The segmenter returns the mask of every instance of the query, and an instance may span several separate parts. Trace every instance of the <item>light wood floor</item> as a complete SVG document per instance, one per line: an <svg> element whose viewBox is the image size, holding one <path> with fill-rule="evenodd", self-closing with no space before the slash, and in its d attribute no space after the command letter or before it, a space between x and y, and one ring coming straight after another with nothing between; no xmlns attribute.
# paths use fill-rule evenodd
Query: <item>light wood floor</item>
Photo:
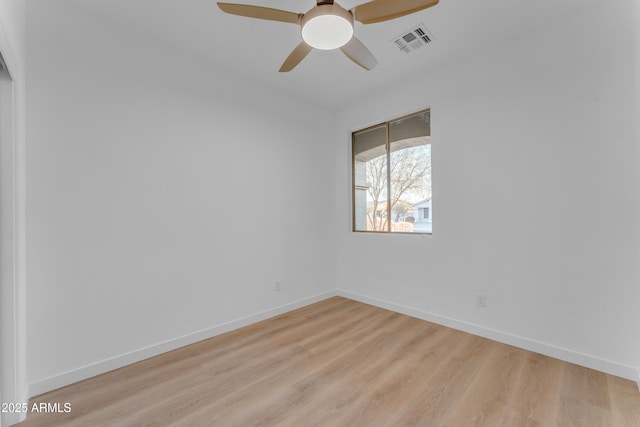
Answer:
<svg viewBox="0 0 640 427"><path fill-rule="evenodd" d="M347 299L335 297L307 307L39 396L30 402L70 402L73 408L69 414L30 414L22 426L365 426L493 426L640 426L640 394L633 382Z"/></svg>

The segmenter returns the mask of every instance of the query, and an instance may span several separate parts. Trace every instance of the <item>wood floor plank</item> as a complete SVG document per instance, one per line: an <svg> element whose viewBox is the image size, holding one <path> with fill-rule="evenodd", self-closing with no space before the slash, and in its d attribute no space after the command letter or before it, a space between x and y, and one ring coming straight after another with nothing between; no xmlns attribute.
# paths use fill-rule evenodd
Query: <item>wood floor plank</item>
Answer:
<svg viewBox="0 0 640 427"><path fill-rule="evenodd" d="M330 341L325 340L322 345L326 346L325 350L309 356L310 365L296 371L301 375L297 377L291 375L292 369L282 372L282 376L275 379L269 378L265 381L261 380L255 382L245 391L230 394L219 401L201 408L177 425L190 425L191 420L200 418L214 421L219 425L227 425L239 414L243 414L247 409L252 407L246 403L259 401L271 392L274 382L286 384L287 395L280 400L287 402L290 407L299 407L312 404L314 393L318 391L323 391L337 376L348 375L350 371L366 360L367 356L380 347L387 337L388 333L383 326L390 323L394 327L401 327L403 323L407 323L408 319L403 316L394 314L390 316L382 312L377 312L384 315L382 323L370 322L365 322L357 328L345 333L346 339L342 338L343 344L334 347ZM358 343L354 348L353 342Z"/></svg>
<svg viewBox="0 0 640 427"><path fill-rule="evenodd" d="M559 397L564 371L564 362L549 357L534 353L529 353L526 358L525 365L517 381L517 385L511 397L506 424L517 426L555 426L558 415Z"/></svg>
<svg viewBox="0 0 640 427"><path fill-rule="evenodd" d="M611 376L607 376L609 395L612 411L612 425L622 427L633 427L640 426L640 399L638 399L638 390L637 386L634 382L617 377Z"/></svg>
<svg viewBox="0 0 640 427"><path fill-rule="evenodd" d="M491 346L491 353L475 377L454 409L452 414L447 420L447 425L456 426L468 426L472 427L506 425L506 419L512 394L517 384L517 379L520 375L525 363L527 352L517 348L493 342Z"/></svg>
<svg viewBox="0 0 640 427"><path fill-rule="evenodd" d="M404 406L398 411L388 425L409 426L444 426L482 366L484 366L491 355L492 346L490 341L472 335L456 332L455 341L449 345L444 347L445 353L438 355L439 361L435 363L434 372L429 372L423 369L417 372L413 386L404 391L403 396L406 402Z"/></svg>
<svg viewBox="0 0 640 427"><path fill-rule="evenodd" d="M356 402L385 370L392 369L394 365L398 365L406 354L425 342L436 331L416 324L417 319L410 319L409 323L399 328L397 332L376 343L376 346L366 349L359 349L326 365L324 369L309 376L293 385L297 392L308 396L309 404L302 410L293 412L286 418L281 420L283 424L294 425L302 425L321 410L323 414L322 424L341 425L338 421L345 412L345 408L356 406ZM318 377L323 378L324 383L317 383ZM376 358L371 358L370 354L377 354Z"/></svg>
<svg viewBox="0 0 640 427"><path fill-rule="evenodd" d="M609 398L607 378L606 374L590 369L567 363L564 367L563 381L560 393L558 422L570 427L597 426L612 426L613 420Z"/></svg>
<svg viewBox="0 0 640 427"><path fill-rule="evenodd" d="M397 413L401 411L408 399L411 400L425 377L431 376L444 359L440 356L452 342L451 330L444 328L437 328L428 332L427 338L416 341L404 347L387 363L385 367L360 378L360 393L353 405L355 410L344 411L332 420L332 424L338 426L390 424Z"/></svg>
<svg viewBox="0 0 640 427"><path fill-rule="evenodd" d="M633 382L420 320L343 298L335 297L72 385L34 398L29 404L71 402L71 413L31 413L20 427L41 426L181 426L329 426L333 427L476 426L518 427L523 426L590 426L640 427L640 394Z"/></svg>

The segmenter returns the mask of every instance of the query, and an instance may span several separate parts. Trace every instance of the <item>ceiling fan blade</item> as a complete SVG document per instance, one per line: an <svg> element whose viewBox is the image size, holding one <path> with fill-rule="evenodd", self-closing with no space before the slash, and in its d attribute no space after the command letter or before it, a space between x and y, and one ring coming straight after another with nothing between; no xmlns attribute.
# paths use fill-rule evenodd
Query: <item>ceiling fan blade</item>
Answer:
<svg viewBox="0 0 640 427"><path fill-rule="evenodd" d="M299 14L292 12L282 10L250 5L217 2L219 8L226 13L248 17L267 20L276 21L299 24L303 14Z"/></svg>
<svg viewBox="0 0 640 427"><path fill-rule="evenodd" d="M345 55L354 62L367 70L373 69L378 63L374 56L362 42L354 36L349 42L340 48Z"/></svg>
<svg viewBox="0 0 640 427"><path fill-rule="evenodd" d="M420 11L438 4L439 0L374 0L369 2L355 6L351 11L355 19L364 24L368 24L381 22L393 19Z"/></svg>
<svg viewBox="0 0 640 427"><path fill-rule="evenodd" d="M299 64L308 54L313 48L303 41L291 52L291 53L286 59L279 70L279 72L289 72Z"/></svg>

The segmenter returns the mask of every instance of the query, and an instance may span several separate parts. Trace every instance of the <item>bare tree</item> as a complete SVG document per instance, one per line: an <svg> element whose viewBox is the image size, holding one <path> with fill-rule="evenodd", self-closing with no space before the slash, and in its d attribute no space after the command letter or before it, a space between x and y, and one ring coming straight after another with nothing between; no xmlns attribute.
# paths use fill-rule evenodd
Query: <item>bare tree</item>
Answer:
<svg viewBox="0 0 640 427"><path fill-rule="evenodd" d="M367 162L366 170L368 189L368 191L373 201L371 209L367 209L367 215L373 230L380 231L386 229L386 218L380 218L378 214L381 200L381 197L385 197L387 190L387 178L386 155L382 155Z"/></svg>
<svg viewBox="0 0 640 427"><path fill-rule="evenodd" d="M367 210L369 222L374 230L380 231L386 230L389 210L396 213L397 219L408 211L409 207L401 200L402 196L410 193L421 198L431 197L431 154L429 145L420 145L399 149L390 153L390 170L387 174L387 162L386 155L380 156L367 162L366 171L369 197L373 201ZM387 207L387 203L391 204L390 210ZM392 178L388 182L388 175ZM387 194L390 188L390 196Z"/></svg>
<svg viewBox="0 0 640 427"><path fill-rule="evenodd" d="M395 214L395 220L396 222L400 221L404 221L407 213L411 211L412 205L409 203L402 200L398 200L392 207L392 213Z"/></svg>
<svg viewBox="0 0 640 427"><path fill-rule="evenodd" d="M391 210L406 192L411 192L420 193L422 198L430 197L431 193L430 189L431 163L430 146L426 145L420 145L391 152L390 157L391 168L390 173L391 179L390 183L391 187Z"/></svg>

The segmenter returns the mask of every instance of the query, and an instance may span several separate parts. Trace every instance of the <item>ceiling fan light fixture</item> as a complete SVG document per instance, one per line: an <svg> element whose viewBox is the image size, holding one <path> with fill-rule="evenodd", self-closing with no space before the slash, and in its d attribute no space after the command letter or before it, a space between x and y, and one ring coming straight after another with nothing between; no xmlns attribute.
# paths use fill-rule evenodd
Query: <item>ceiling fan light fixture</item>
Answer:
<svg viewBox="0 0 640 427"><path fill-rule="evenodd" d="M301 23L302 26L301 33L303 40L310 46L317 49L326 50L330 50L342 47L352 38L354 30L353 27L353 15L345 9L336 4L317 6L307 13L304 17Z"/></svg>

